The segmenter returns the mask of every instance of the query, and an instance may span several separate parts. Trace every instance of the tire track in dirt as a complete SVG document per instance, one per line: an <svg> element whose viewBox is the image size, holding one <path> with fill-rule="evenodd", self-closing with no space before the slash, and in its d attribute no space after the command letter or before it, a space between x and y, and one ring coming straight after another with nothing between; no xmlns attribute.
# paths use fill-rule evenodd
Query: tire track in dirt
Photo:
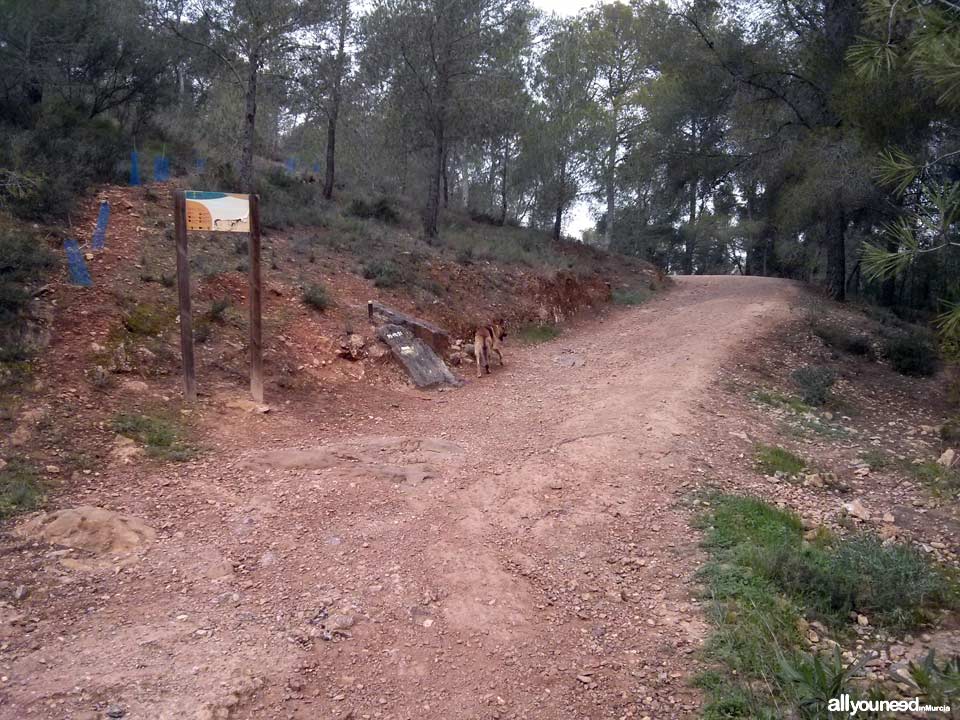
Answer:
<svg viewBox="0 0 960 720"><path fill-rule="evenodd" d="M687 683L705 630L692 583L699 555L687 512L677 501L697 475L689 459L712 427L701 407L717 370L743 343L786 320L801 291L793 284L771 279L692 277L638 309L618 311L544 346L506 350L506 368L432 403L412 402L398 421L360 424L340 437L311 437L308 408L291 408L271 419L269 447L194 464L163 478L131 478L127 508L161 529L160 539L137 569L69 582L92 586L110 599L77 611L66 594L51 593L30 645L18 646L1 699L0 717L80 717L98 704L119 703L131 718L566 718L687 717L695 715L699 697ZM332 447L318 462L264 462L275 450L314 443ZM424 452L423 437L451 452ZM73 622L67 633L57 615Z"/></svg>

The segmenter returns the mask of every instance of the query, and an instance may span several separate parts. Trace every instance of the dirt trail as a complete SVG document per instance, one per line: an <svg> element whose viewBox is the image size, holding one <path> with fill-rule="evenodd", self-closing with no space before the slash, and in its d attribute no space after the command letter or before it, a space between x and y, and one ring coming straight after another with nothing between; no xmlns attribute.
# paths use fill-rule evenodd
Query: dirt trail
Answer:
<svg viewBox="0 0 960 720"><path fill-rule="evenodd" d="M790 282L758 278L694 277L637 309L617 311L544 345L516 350L507 343L506 367L457 391L430 394L385 392L344 435L317 431L316 409L286 407L273 416L249 418L262 446L246 452L228 451L151 476L133 468L90 480L77 499L135 515L159 531L140 562L79 569L22 542L2 546L38 589L24 601L16 626L30 631L0 638L0 718L135 718L662 718L695 716L699 700L688 682L705 629L692 580L700 557L688 512L678 501L697 482L703 437L711 437L710 415L701 410L718 368L749 341L787 319L801 292Z"/></svg>

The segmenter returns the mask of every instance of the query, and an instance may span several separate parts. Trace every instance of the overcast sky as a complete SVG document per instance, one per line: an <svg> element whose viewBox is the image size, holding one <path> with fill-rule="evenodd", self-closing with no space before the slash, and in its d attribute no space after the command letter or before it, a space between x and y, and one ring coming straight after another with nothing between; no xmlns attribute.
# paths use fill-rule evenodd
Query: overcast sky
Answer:
<svg viewBox="0 0 960 720"><path fill-rule="evenodd" d="M548 12L555 12L561 15L572 15L576 13L581 9L590 5L595 4L591 1L583 0L533 0L533 4L537 7Z"/></svg>

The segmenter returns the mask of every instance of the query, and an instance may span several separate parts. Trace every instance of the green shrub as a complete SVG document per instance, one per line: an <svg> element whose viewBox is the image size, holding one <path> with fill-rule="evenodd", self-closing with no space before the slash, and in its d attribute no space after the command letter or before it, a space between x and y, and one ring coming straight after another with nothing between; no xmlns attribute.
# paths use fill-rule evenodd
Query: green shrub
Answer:
<svg viewBox="0 0 960 720"><path fill-rule="evenodd" d="M872 345L868 336L851 332L841 326L818 321L813 324L813 333L820 338L830 347L855 355L868 357L873 354Z"/></svg>
<svg viewBox="0 0 960 720"><path fill-rule="evenodd" d="M71 107L65 103L52 103L45 106L31 129L10 133L9 144L14 150L10 159L14 169L27 170L34 182L28 191L9 200L8 207L18 216L37 220L66 218L76 199L96 184L116 180L116 172L130 146L124 139L119 124L104 116L92 118L80 108ZM7 136L7 127L0 131Z"/></svg>
<svg viewBox="0 0 960 720"><path fill-rule="evenodd" d="M813 406L822 406L829 399L831 389L836 379L834 372L829 368L818 366L805 366L793 371L792 377L799 389L802 400L807 404Z"/></svg>
<svg viewBox="0 0 960 720"><path fill-rule="evenodd" d="M758 470L767 475L773 475L779 472L789 475L794 475L803 471L806 467L806 461L801 457L781 447L762 444L756 444L755 449L755 464Z"/></svg>
<svg viewBox="0 0 960 720"><path fill-rule="evenodd" d="M374 280L374 286L380 288L391 288L404 284L406 280L404 273L396 264L389 260L385 259L374 259L364 263L362 270L363 278Z"/></svg>
<svg viewBox="0 0 960 720"><path fill-rule="evenodd" d="M938 352L934 341L929 334L921 332L915 332L908 335L899 335L889 339L885 345L884 354L896 371L905 375L919 377L931 376L936 372L938 361Z"/></svg>
<svg viewBox="0 0 960 720"><path fill-rule="evenodd" d="M332 304L326 288L321 284L312 284L303 290L302 298L305 304L319 311L323 311L329 308Z"/></svg>
<svg viewBox="0 0 960 720"><path fill-rule="evenodd" d="M38 476L33 467L21 461L14 459L8 462L0 471L0 519L7 517L15 513L33 509L39 505L43 497L43 490Z"/></svg>
<svg viewBox="0 0 960 720"><path fill-rule="evenodd" d="M212 322L219 324L223 324L225 317L226 310L230 308L231 302L229 297L223 297L223 298L215 300L211 303L211 307L207 313L207 318Z"/></svg>
<svg viewBox="0 0 960 720"><path fill-rule="evenodd" d="M957 605L956 587L946 574L907 544L884 545L874 534L860 533L841 538L827 537L820 545L804 544L799 519L794 514L774 508L756 499L719 495L714 502L708 546L726 552L728 559L748 568L771 582L794 602L812 610L834 624L848 623L851 610L867 614L879 625L900 628L910 626L922 620L926 610Z"/></svg>
<svg viewBox="0 0 960 720"><path fill-rule="evenodd" d="M385 197L381 197L371 203L361 198L356 198L351 201L347 211L349 215L363 219L374 219L385 223L392 224L397 223L400 219L399 214L389 199Z"/></svg>
<svg viewBox="0 0 960 720"><path fill-rule="evenodd" d="M193 339L198 344L204 344L209 341L212 335L212 324L208 318L204 317L194 318L193 327Z"/></svg>
<svg viewBox="0 0 960 720"><path fill-rule="evenodd" d="M918 694L928 705L954 705L960 697L960 655L955 655L944 659L942 663L937 662L935 650L931 648L927 655L919 662L911 661L909 665L909 674L912 681L918 690Z"/></svg>
<svg viewBox="0 0 960 720"><path fill-rule="evenodd" d="M25 360L30 355L30 348L25 347L22 341L26 313L32 298L32 286L44 279L56 264L54 255L41 241L25 232L8 230L0 232L0 362Z"/></svg>
<svg viewBox="0 0 960 720"><path fill-rule="evenodd" d="M135 335L156 336L163 332L173 320L175 314L172 309L160 307L156 305L147 303L142 303L137 305L123 317L123 324L127 331Z"/></svg>

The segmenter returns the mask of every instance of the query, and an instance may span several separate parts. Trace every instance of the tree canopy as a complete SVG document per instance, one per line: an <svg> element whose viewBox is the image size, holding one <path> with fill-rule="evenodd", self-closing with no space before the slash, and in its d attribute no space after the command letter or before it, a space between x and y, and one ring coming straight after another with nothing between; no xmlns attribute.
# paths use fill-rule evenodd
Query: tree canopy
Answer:
<svg viewBox="0 0 960 720"><path fill-rule="evenodd" d="M132 149L167 153L180 173L204 157L225 190L250 190L289 158L297 158L295 171L322 174L323 198L346 193L403 196L423 209L423 235L430 241L442 235L445 212L460 209L489 222L526 224L562 235L572 205L592 207L596 228L585 236L595 243L652 260L672 272L765 274L820 281L837 300L853 295L918 311L949 312L960 299L957 219L960 214L960 6L950 0L692 0L683 4L645 0L597 4L572 17L547 16L525 0L380 0L358 7L345 0L32 0L3 0L0 4L0 202L22 217L63 216L74 197L98 182L123 179ZM960 330L956 313L944 327Z"/></svg>

